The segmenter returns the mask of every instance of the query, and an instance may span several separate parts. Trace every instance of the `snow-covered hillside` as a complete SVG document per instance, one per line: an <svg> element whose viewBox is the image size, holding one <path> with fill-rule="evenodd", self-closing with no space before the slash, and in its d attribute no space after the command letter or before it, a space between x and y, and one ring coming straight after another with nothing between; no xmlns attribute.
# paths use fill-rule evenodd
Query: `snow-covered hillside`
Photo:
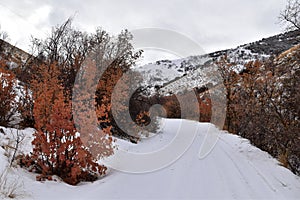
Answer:
<svg viewBox="0 0 300 200"><path fill-rule="evenodd" d="M220 81L221 77L214 73L214 76L208 75L212 72L217 72L217 68L215 68L214 61L222 57L220 56L215 57L211 57L208 55L200 55L198 56L193 56L182 59L174 60L165 60L159 61L135 68L142 76L144 81L143 81L142 85L148 89L147 93L151 95L156 92L162 95L175 94L182 91L186 90L190 90L197 87L201 87L210 84L214 85ZM249 62L257 59L262 60L270 57L270 55L267 55L255 53L246 48L251 45L245 45L239 47L235 49L228 50L226 53L227 57L231 63L237 64L231 68L236 71L240 71L244 69L244 65Z"/></svg>
<svg viewBox="0 0 300 200"><path fill-rule="evenodd" d="M191 89L194 87L202 87L208 81L200 80L207 71L209 71L212 65L211 61L217 60L226 55L229 61L237 65L232 67L236 71L241 71L246 63L256 60L264 60L272 56L276 56L298 44L300 40L300 31L292 31L260 40L252 43L241 45L235 48L215 52L204 55L193 56L176 60L163 60L137 67L134 69L142 74L144 81L142 85L148 89L148 93L152 94L155 92L165 95L169 93L176 93L186 89Z"/></svg>
<svg viewBox="0 0 300 200"><path fill-rule="evenodd" d="M171 93L175 91L179 91L183 90L187 88L192 88L196 86L203 85L205 80L201 80L201 74L206 70L211 70L207 68L206 69L204 64L211 60L208 56L193 56L184 59L172 60L173 61L167 60L157 61L156 63L152 63L139 67L135 69L142 75L143 79L142 87L143 85L147 88L150 95L157 91L161 94L166 94Z"/></svg>
<svg viewBox="0 0 300 200"><path fill-rule="evenodd" d="M39 182L35 181L35 175L22 169L17 169L13 172L21 184L20 188L22 194L19 199L122 199L299 199L300 195L300 179L287 169L279 165L277 161L268 154L251 145L248 140L239 137L216 129L211 124L194 122L185 120L178 120L165 119L163 128L161 133L153 137L142 140L139 144L134 144L120 140L116 141L122 149L126 149L131 152L144 153L162 148L170 142L175 137L180 125L196 126L198 131L194 140L190 148L177 161L162 169L153 172L137 174L120 172L111 168L107 175L101 179L93 183L82 183L77 186L70 186L59 181L53 181ZM204 139L207 132L208 128L214 129L219 135L219 139L215 147L208 156L203 159L198 159L199 148ZM1 167L7 164L7 159L3 154L5 153L1 147L0 150ZM28 149L25 144L22 148ZM30 135L30 130L25 133ZM10 130L5 129L6 132Z"/></svg>

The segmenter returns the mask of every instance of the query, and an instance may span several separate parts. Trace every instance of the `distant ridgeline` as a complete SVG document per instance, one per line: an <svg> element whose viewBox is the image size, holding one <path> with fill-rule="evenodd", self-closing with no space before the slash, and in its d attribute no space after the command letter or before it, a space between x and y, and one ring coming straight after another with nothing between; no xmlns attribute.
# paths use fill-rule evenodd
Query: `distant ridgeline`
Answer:
<svg viewBox="0 0 300 200"><path fill-rule="evenodd" d="M296 31L292 31L273 36L268 38L264 38L261 40L247 44L242 45L234 49L229 49L215 52L207 54L211 57L215 58L229 54L233 52L236 52L237 49L244 48L245 50L249 50L253 53L259 55L278 55L283 52L300 43L300 30L294 30Z"/></svg>

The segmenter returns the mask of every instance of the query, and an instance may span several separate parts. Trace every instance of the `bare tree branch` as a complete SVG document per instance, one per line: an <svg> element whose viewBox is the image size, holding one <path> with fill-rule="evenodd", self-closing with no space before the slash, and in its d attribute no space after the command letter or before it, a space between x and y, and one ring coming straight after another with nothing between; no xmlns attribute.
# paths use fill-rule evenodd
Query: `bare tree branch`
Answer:
<svg viewBox="0 0 300 200"><path fill-rule="evenodd" d="M300 0L288 0L287 4L284 10L280 12L279 18L280 22L284 25L286 25L286 30L300 30Z"/></svg>

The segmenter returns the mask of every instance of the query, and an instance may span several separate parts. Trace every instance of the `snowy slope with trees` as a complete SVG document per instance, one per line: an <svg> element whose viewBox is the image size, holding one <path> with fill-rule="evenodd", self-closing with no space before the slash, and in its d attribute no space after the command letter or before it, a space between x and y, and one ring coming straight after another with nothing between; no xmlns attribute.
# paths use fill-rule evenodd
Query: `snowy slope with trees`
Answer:
<svg viewBox="0 0 300 200"><path fill-rule="evenodd" d="M163 60L137 67L135 69L143 75L144 81L142 85L147 87L148 91L152 94L159 89L171 84L172 84L173 93L181 92L184 88L202 87L202 82L197 81L201 75L201 71L212 66L209 62L218 60L225 56L230 62L235 64L234 69L237 73L245 69L245 64L257 60L264 61L272 56L276 56L298 44L300 40L300 30L296 30L294 31L288 32L273 36L268 38L264 38L258 41L247 44L241 45L235 48L215 52L204 55L192 56L175 60ZM162 89L162 93L166 93L166 89ZM179 80L183 78L183 82ZM189 82L185 81L189 79Z"/></svg>

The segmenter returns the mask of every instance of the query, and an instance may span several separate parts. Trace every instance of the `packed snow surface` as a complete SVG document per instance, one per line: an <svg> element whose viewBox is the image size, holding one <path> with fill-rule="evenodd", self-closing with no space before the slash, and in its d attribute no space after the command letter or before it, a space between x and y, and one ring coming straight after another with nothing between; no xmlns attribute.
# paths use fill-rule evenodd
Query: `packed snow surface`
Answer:
<svg viewBox="0 0 300 200"><path fill-rule="evenodd" d="M226 132L217 130L212 124L194 122L186 120L174 119L164 119L161 133L143 140L137 144L132 144L122 140L118 140L119 149L125 149L131 152L142 153L146 153L163 148L178 135L179 126L186 125L196 127L197 133L192 144L180 158L166 167L152 172L144 173L127 173L111 169L106 176L93 183L82 183L77 186L70 186L58 180L57 182L53 181L39 182L35 181L35 175L22 169L16 169L12 172L22 184L22 195L18 198L23 199L36 199L40 200L45 199L117 199L300 199L300 182L299 177L280 165L277 160L272 157L268 154L251 145L249 141L238 136L230 134ZM209 128L214 130L219 134L219 138L215 146L208 156L203 159L198 159L199 149L204 139ZM0 150L1 168L8 162L1 147ZM183 130L187 135L190 130L196 130L187 128ZM25 133L32 134L33 130L28 129ZM26 151L29 149L26 145L21 147Z"/></svg>

